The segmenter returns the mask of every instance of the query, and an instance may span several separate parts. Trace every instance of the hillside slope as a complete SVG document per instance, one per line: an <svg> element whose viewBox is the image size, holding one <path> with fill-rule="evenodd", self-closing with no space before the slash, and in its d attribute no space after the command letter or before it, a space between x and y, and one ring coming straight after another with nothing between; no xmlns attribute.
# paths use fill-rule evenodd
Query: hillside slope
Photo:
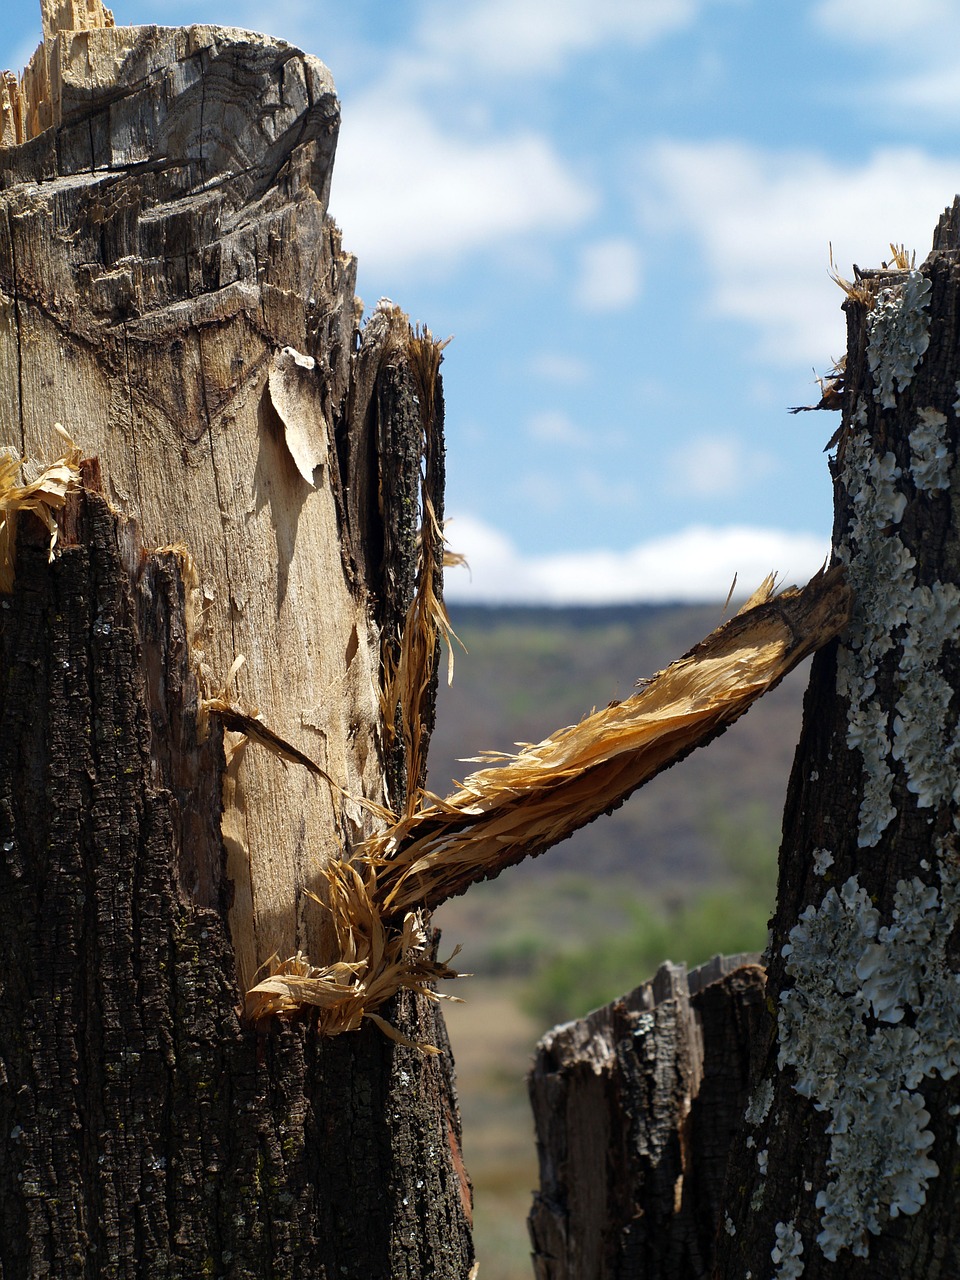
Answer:
<svg viewBox="0 0 960 1280"><path fill-rule="evenodd" d="M716 606L640 606L576 609L454 607L450 615L468 653L457 653L454 686L439 690L437 727L431 748L429 786L442 795L475 766L461 761L483 749L512 750L517 742L534 742L613 699L629 696L638 677L650 675L676 658L719 623L722 611ZM730 825L743 824L777 836L786 784L800 725L802 695L808 670L806 663L720 739L654 780L611 816L599 820L541 858L510 871L510 880L571 870L601 877L626 876L652 889L679 893L722 875L718 846Z"/></svg>

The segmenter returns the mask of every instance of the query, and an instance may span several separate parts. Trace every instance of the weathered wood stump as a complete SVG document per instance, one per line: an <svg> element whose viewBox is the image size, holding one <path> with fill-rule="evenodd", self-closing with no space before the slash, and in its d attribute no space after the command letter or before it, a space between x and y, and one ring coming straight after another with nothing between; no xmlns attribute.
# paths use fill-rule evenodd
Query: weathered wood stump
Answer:
<svg viewBox="0 0 960 1280"><path fill-rule="evenodd" d="M426 422L408 352L410 327L398 309L383 306L361 330L354 266L326 209L339 117L333 81L321 62L280 41L222 28L115 28L97 4L46 13L45 43L20 89L7 82L0 174L0 441L32 461L63 451L53 426L61 422L88 461L61 514L57 557L48 559L48 531L29 514L18 518L12 586L0 596L0 1126L0 1271L7 1280L48 1277L464 1277L471 1267L470 1206L446 1034L432 1004L405 995L383 1012L412 1038L441 1047L439 1057L394 1043L370 1024L341 1038L316 1037L309 1015L255 1031L243 1023L244 994L272 953L323 959L331 942L319 871L377 824L367 802L401 802L406 779L381 709L382 651L396 642L418 573L418 521L424 441L442 464L442 398L437 384ZM224 729L206 710L242 654L246 661L227 693L320 767L327 778Z"/></svg>

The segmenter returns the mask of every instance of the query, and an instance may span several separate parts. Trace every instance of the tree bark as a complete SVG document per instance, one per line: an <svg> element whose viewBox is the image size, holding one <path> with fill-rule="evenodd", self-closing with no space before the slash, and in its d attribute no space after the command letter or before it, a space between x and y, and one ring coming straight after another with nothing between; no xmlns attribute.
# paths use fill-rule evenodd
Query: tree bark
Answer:
<svg viewBox="0 0 960 1280"><path fill-rule="evenodd" d="M662 1188L687 1167L680 1158L691 1131L687 1067L699 1030L675 1048L679 1014L666 1015L667 1031L645 1031L637 1050L627 1003L553 1035L571 1047L563 1078L585 1081L575 1099L572 1082L536 1106L543 1173L531 1227L542 1276L657 1276L815 1280L835 1275L838 1263L853 1278L951 1277L960 1274L960 1167L955 1158L960 1097L960 786L960 556L957 463L960 411L960 197L941 219L929 258L916 270L900 251L893 266L845 282L849 351L833 387L842 398L842 425L836 436L834 559L845 566L856 604L849 630L815 657L786 805L777 903L767 957L765 1000L741 1026L740 1062L750 1064L749 1083L733 1074L717 1106L739 1117L725 1138L725 1190L697 1204L695 1229L688 1222L687 1176L672 1207ZM590 1153L612 1194L589 1206L593 1246L579 1258L583 1185L555 1192L556 1173L584 1133L611 1135L602 1153ZM617 1069L594 1064L593 1027L598 1021L632 1031L617 1042ZM646 1052L668 1061L679 1083L671 1103L633 1063ZM644 1257L626 1255L631 1233L645 1230L652 1204L657 1231ZM551 1039L541 1047L532 1087L536 1096L550 1080ZM720 1052L708 1027L703 1023L704 1053ZM658 1132L657 1157L649 1160L647 1133ZM701 1243L701 1252L673 1248L677 1239Z"/></svg>
<svg viewBox="0 0 960 1280"><path fill-rule="evenodd" d="M586 1277L641 1276L653 1278L707 1274L721 1202L727 1151L743 1112L750 1075L751 1035L763 1010L763 970L749 957L718 958L688 975L683 965L664 964L653 980L583 1020L558 1027L539 1042L529 1081L540 1158L540 1185L529 1220L537 1280L579 1280Z"/></svg>
<svg viewBox="0 0 960 1280"><path fill-rule="evenodd" d="M361 331L354 267L326 210L339 110L327 68L280 41L222 28L113 28L98 5L45 10L45 42L20 92L6 85L0 197L0 389L4 442L30 460L49 457L61 422L84 454L83 483L60 514L57 556L38 521L19 518L12 591L0 596L0 1130L0 1274L7 1280L42 1277L466 1277L472 1265L469 1183L463 1168L451 1056L437 1006L408 992L380 1011L410 1039L439 1046L438 1056L396 1043L368 1023L348 1036L318 1037L308 1015L254 1031L243 1021L244 994L271 955L330 956L321 869L374 829L369 802L399 804L410 781L381 706L382 652L396 646L417 577L421 458L432 458L434 504L442 521L442 398L437 380L426 415L405 316L383 305ZM321 776L228 732L205 710L242 654L238 702L321 768Z"/></svg>

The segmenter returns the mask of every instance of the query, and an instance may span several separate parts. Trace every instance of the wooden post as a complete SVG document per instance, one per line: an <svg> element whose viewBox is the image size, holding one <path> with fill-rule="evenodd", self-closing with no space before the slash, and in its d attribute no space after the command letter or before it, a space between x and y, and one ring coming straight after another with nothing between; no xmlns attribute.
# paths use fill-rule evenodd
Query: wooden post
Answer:
<svg viewBox="0 0 960 1280"><path fill-rule="evenodd" d="M748 1098L751 1040L763 1010L763 971L751 956L718 958L688 975L683 965L664 964L653 980L584 1019L553 1029L539 1044L528 1082L537 1133L541 1183L529 1219L536 1280L572 1280L576 1277L635 1275L652 1278L706 1274L722 1197L727 1152Z"/></svg>
<svg viewBox="0 0 960 1280"><path fill-rule="evenodd" d="M308 1015L254 1031L244 1024L244 994L271 955L334 959L321 870L375 828L372 806L403 802L404 757L390 747L381 708L383 652L394 646L419 573L439 576L439 564L417 565L423 451L442 463L442 399L435 379L426 414L406 317L385 304L361 330L354 266L326 209L339 117L333 81L323 64L281 41L218 27L117 28L100 4L44 3L44 42L21 85L5 81L0 164L0 442L37 464L65 451L54 424L74 438L83 486L65 496L56 558L49 557L49 530L28 513L19 517L0 606L0 1256L3 1277L463 1277L471 1268L470 1206L446 1034L432 1004L406 994L381 1011L410 1039L439 1046L439 1056L395 1043L369 1024L348 1036L317 1038ZM270 734L230 733L257 716ZM221 703L246 717L218 720ZM442 521L442 484L432 498Z"/></svg>
<svg viewBox="0 0 960 1280"><path fill-rule="evenodd" d="M740 1062L751 1064L749 1082L731 1076L724 1096L711 1101L737 1119L724 1142L727 1168L722 1198L690 1199L687 1182L707 1169L697 1143L695 1074L684 1064L722 1052L706 1022L641 1002L630 1022L634 998L544 1041L532 1079L541 1148L541 1189L531 1220L539 1275L583 1279L619 1275L818 1280L842 1273L852 1279L960 1276L960 1165L956 1158L960 1088L960 720L960 557L957 450L960 439L960 198L940 221L930 255L919 269L898 249L892 264L847 282L848 354L834 386L844 409L832 467L836 490L835 559L845 566L856 604L849 630L815 657L786 806L777 904L768 952L765 1001L741 1024ZM591 1131L611 1136L592 1164L605 1172L593 1199L574 1173L560 1195L556 1187L579 1137ZM672 1099L652 1087L647 1061L665 1061L678 1082ZM599 1066L591 1030L597 1022L622 1027ZM551 1095L557 1040L569 1046L560 1084ZM662 1189L676 1175L677 1197L671 1206ZM648 1134L659 1134L653 1159Z"/></svg>

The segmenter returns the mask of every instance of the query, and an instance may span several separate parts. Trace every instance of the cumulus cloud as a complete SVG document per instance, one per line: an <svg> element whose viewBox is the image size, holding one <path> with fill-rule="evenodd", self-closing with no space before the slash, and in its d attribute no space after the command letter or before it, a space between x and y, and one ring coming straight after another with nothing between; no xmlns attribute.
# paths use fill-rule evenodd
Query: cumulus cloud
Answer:
<svg viewBox="0 0 960 1280"><path fill-rule="evenodd" d="M331 212L348 231L348 248L359 255L366 270L447 268L472 250L501 248L506 238L561 233L581 226L598 206L598 193L562 156L562 144L531 128L497 131L490 110L490 76L517 75L529 86L531 77L557 75L577 54L614 43L643 47L692 22L705 0L523 0L464 0L458 5L429 0L418 6L413 27L389 58L371 58L376 71L364 92L346 97L331 196ZM636 298L640 283L640 252L626 240L611 239L586 247L578 296L587 308L625 307Z"/></svg>
<svg viewBox="0 0 960 1280"><path fill-rule="evenodd" d="M413 103L397 103L376 92L352 103L344 116L332 187L331 212L348 231L348 246L370 270L444 264L474 249L494 247L506 237L565 230L582 222L596 206L594 191L574 176L546 138L530 131L495 137L469 137L447 131L423 108Z"/></svg>
<svg viewBox="0 0 960 1280"><path fill-rule="evenodd" d="M812 10L813 23L830 38L875 50L873 58L864 61L841 88L841 95L865 108L902 121L903 113L920 112L926 125L938 119L949 119L952 126L960 98L960 12L954 0L911 0L908 23L903 20L904 10L897 0L822 0Z"/></svg>
<svg viewBox="0 0 960 1280"><path fill-rule="evenodd" d="M530 372L535 376L549 383L565 386L577 386L586 381L591 373L590 366L581 356L557 351L543 351L531 357L528 366Z"/></svg>
<svg viewBox="0 0 960 1280"><path fill-rule="evenodd" d="M812 9L814 23L826 33L838 39L889 47L898 52L918 41L929 46L931 31L954 34L960 26L955 0L911 0L909 22L905 22L902 0L820 0Z"/></svg>
<svg viewBox="0 0 960 1280"><path fill-rule="evenodd" d="M638 245L625 237L614 237L587 244L581 252L580 271L575 290L576 301L586 310L604 312L623 309L630 306L640 294L642 281L642 258Z"/></svg>
<svg viewBox="0 0 960 1280"><path fill-rule="evenodd" d="M667 487L673 492L691 496L711 498L732 495L742 490L748 483L770 473L776 466L771 455L748 449L741 440L728 436L698 435L683 443L669 454L667 460Z"/></svg>
<svg viewBox="0 0 960 1280"><path fill-rule="evenodd" d="M695 525L680 532L650 540L624 551L601 550L527 557L505 535L474 517L462 516L452 521L448 531L452 545L468 557L471 569L450 569L445 576L447 599L467 603L583 604L588 605L650 601L723 601L736 573L741 591L752 591L768 573L776 570L785 582L804 582L821 567L829 551L828 537L746 526L708 527Z"/></svg>
<svg viewBox="0 0 960 1280"><path fill-rule="evenodd" d="M853 260L870 267L889 257L889 241L903 242L925 256L937 218L953 197L957 179L956 163L931 157L918 148L882 148L860 165L836 163L813 151L772 151L738 141L695 143L665 141L655 145L641 162L640 216L648 230L666 234L673 228L694 240L705 267L705 303L714 316L744 321L756 327L758 354L772 363L790 364L799 359L821 362L845 349L844 326L839 308L843 298L827 278L828 245L831 241L842 273L848 273Z"/></svg>
<svg viewBox="0 0 960 1280"><path fill-rule="evenodd" d="M931 66L891 80L887 80L869 94L872 101L884 101L895 110L910 110L923 113L928 121L933 116L953 117L960 106L960 58L951 58L939 66Z"/></svg>

